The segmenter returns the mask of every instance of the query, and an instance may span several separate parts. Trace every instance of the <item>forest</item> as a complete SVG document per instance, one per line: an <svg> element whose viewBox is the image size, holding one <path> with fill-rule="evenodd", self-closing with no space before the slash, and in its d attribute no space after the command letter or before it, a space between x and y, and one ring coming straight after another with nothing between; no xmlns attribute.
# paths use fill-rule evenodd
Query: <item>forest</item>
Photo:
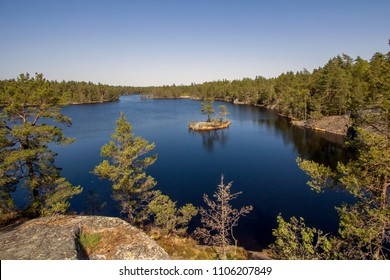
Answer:
<svg viewBox="0 0 390 280"><path fill-rule="evenodd" d="M311 72L306 70L284 73L275 78L266 78L259 76L253 79L247 78L232 81L224 80L187 85L176 85L156 87L144 87L134 88L133 92L148 94L156 98L178 98L182 96L189 96L194 98L205 99L223 100L231 102L277 108L281 114L301 120L314 119L324 116L353 114L365 109L376 110L388 110L382 107L388 105L388 93L390 89L390 53L384 54L378 52L368 61L359 57L354 59L345 54L332 58L322 67L316 69Z"/></svg>
<svg viewBox="0 0 390 280"><path fill-rule="evenodd" d="M34 83L38 85L40 81L44 81L46 85L53 93L59 99L60 103L65 105L70 104L77 104L94 103L114 101L118 100L120 95L130 92L130 87L105 85L100 83L96 84L89 82L63 81L59 82L46 80L41 73L30 79L30 74L26 73L27 74L21 74L17 79L0 80L0 95L2 99L0 104L4 104L6 98L9 97L9 92L16 88L20 88L17 90L23 90L23 88L28 88L29 84Z"/></svg>

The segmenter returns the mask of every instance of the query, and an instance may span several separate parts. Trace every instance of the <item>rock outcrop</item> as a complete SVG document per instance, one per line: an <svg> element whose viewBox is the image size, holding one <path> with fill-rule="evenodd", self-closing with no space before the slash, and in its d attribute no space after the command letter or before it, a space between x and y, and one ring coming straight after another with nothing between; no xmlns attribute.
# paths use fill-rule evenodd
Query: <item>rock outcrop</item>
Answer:
<svg viewBox="0 0 390 280"><path fill-rule="evenodd" d="M20 222L4 227L0 229L0 260L10 259L17 260L36 260L93 259L148 260L162 260L169 259L168 254L153 240L140 230L132 226L126 222L118 218L95 216L61 216L46 217L30 220L26 222ZM80 240L81 234L94 234L99 236L99 240L92 252L88 252Z"/></svg>
<svg viewBox="0 0 390 280"><path fill-rule="evenodd" d="M189 129L191 129L197 131L202 131L215 130L227 128L230 126L231 122L229 121L212 121L210 122L201 122L191 123L188 125Z"/></svg>
<svg viewBox="0 0 390 280"><path fill-rule="evenodd" d="M300 121L294 120L290 121L293 125L307 128L331 133L341 135L347 135L348 128L352 125L352 121L350 117L346 115L341 116L328 116L315 120Z"/></svg>

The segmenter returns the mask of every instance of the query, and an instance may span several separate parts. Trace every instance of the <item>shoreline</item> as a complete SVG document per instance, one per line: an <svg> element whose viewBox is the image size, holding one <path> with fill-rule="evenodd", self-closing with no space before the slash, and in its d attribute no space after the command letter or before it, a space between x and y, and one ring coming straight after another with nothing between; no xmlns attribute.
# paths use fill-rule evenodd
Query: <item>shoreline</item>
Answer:
<svg viewBox="0 0 390 280"><path fill-rule="evenodd" d="M81 102L77 102L63 103L58 104L61 106L78 105L95 104L97 104L106 103L119 101L119 97L118 99L112 100L97 101ZM2 108L4 105L5 104L0 104L0 108ZM34 105L29 105L28 103L28 106L32 106Z"/></svg>
<svg viewBox="0 0 390 280"><path fill-rule="evenodd" d="M119 98L111 100L96 101L80 102L72 102L60 104L63 106L74 105L78 105L93 104L97 104L113 102L119 101Z"/></svg>
<svg viewBox="0 0 390 280"><path fill-rule="evenodd" d="M323 132L334 134L342 136L347 136L348 130L352 125L352 119L347 115L343 115L341 116L328 116L324 117L314 120L313 119L305 121L303 120L290 120L290 123L295 126L313 130Z"/></svg>
<svg viewBox="0 0 390 280"><path fill-rule="evenodd" d="M227 120L228 121L219 121L203 122L199 122L189 123L188 128L193 130L196 131L206 131L224 129L229 127L232 121Z"/></svg>
<svg viewBox="0 0 390 280"><path fill-rule="evenodd" d="M327 116L314 120L315 119L303 120L297 120L292 117L280 113L277 105L267 105L251 104L246 102L235 100L231 101L223 99L212 99L215 101L222 101L230 103L234 105L239 105L259 107L271 110L277 110L279 116L285 117L289 119L291 125L302 128L307 129L333 134L341 136L347 136L348 128L352 125L352 121L349 116L345 115L339 116ZM150 95L146 98L155 99L183 99L198 100L202 100L201 98L185 95L177 97L158 97Z"/></svg>

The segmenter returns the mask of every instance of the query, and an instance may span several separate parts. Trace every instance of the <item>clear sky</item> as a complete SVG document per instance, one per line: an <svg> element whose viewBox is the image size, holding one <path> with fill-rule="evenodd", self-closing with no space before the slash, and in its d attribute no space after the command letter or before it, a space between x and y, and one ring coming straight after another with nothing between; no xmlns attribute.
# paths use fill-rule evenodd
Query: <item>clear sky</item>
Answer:
<svg viewBox="0 0 390 280"><path fill-rule="evenodd" d="M387 53L390 49L388 42L390 38L390 0L349 1L337 0L316 1L246 0L194 0L188 1L180 0L109 0L101 1L65 0L61 1L49 0L24 1L18 0L0 0L0 79L16 78L21 72L42 73L50 80L69 80L98 82L116 85L132 85L136 86L197 83L221 79L238 79L258 76L273 77L290 70L295 71L306 69L311 70L323 65L332 57L344 53L353 57L360 56L368 60L376 51Z"/></svg>

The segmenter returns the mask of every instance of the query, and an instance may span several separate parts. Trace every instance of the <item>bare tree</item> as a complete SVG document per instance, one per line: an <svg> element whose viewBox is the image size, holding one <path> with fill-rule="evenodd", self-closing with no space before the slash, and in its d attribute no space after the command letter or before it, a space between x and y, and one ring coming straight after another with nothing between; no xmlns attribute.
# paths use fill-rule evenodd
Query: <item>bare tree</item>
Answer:
<svg viewBox="0 0 390 280"><path fill-rule="evenodd" d="M225 176L221 175L221 183L218 185L217 190L214 194L215 201L210 199L205 193L204 196L204 201L210 209L206 209L202 207L199 208L199 212L201 216L201 222L204 227L198 227L194 232L197 239L203 240L204 243L213 246L221 247L221 258L226 259L227 246L231 244L232 240L237 247L237 239L234 237L233 230L238 224L239 219L241 216L245 216L254 208L251 206L244 206L239 210L233 208L229 202L238 197L243 192L239 192L232 194L230 190L233 182L229 182L226 186L223 181L224 177Z"/></svg>

